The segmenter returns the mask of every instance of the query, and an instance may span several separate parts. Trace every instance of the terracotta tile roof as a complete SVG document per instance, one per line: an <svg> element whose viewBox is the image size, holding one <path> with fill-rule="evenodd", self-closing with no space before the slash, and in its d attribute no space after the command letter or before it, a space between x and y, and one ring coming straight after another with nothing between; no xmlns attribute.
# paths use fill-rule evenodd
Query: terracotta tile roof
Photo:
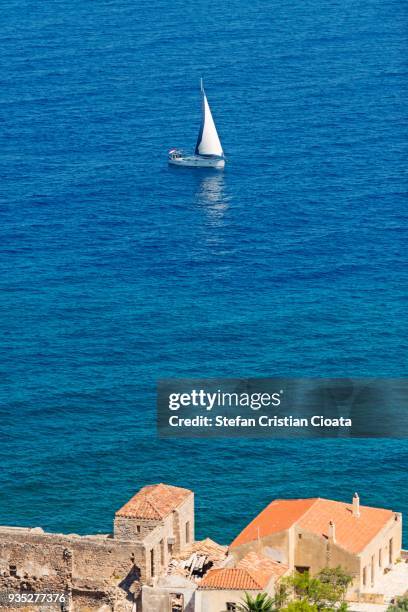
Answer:
<svg viewBox="0 0 408 612"><path fill-rule="evenodd" d="M272 574L267 575L262 572L252 571L245 568L237 568L210 569L200 583L199 589L242 590L262 590L267 586Z"/></svg>
<svg viewBox="0 0 408 612"><path fill-rule="evenodd" d="M393 516L395 513L390 510L365 506L360 506L360 517L354 517L351 504L318 498L315 502L310 511L304 514L297 524L300 528L313 533L327 537L329 522L333 521L335 525L336 544L352 553L358 553L362 551Z"/></svg>
<svg viewBox="0 0 408 612"><path fill-rule="evenodd" d="M286 573L287 573L290 567L282 563L280 563L254 551L250 551L247 555L242 558L237 565L238 568L247 569L258 572L261 572L275 578L277 580Z"/></svg>
<svg viewBox="0 0 408 612"><path fill-rule="evenodd" d="M298 520L313 504L317 500L313 499L305 499L283 500L278 499L272 502L252 521L243 530L234 540L231 544L231 548L250 542L271 534L286 530Z"/></svg>
<svg viewBox="0 0 408 612"><path fill-rule="evenodd" d="M156 520L160 520L164 518L168 515L182 503L183 503L188 496L192 494L190 490L160 483L155 485L148 485L144 487L121 508L116 512L116 516L123 517L145 519Z"/></svg>
<svg viewBox="0 0 408 612"><path fill-rule="evenodd" d="M360 517L354 517L351 504L319 498L311 499L276 500L267 506L237 537L231 544L232 548L287 529L295 524L301 529L324 537L328 537L328 528L330 520L335 523L336 537L336 544L352 553L360 553L392 517L394 513L390 510L365 506L360 506Z"/></svg>

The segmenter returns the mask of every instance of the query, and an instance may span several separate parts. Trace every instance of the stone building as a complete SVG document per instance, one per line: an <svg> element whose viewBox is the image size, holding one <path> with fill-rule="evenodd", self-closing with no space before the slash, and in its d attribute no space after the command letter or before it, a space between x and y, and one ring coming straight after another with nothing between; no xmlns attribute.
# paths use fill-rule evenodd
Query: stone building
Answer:
<svg viewBox="0 0 408 612"><path fill-rule="evenodd" d="M270 557L288 565L291 571L309 571L312 575L325 567L340 566L355 578L348 594L350 598L357 597L362 593L375 590L378 581L387 567L391 567L401 555L402 537L402 515L387 509L376 508L360 505L359 496L355 494L351 503L346 503L319 498L286 500L275 500L247 525L231 544L230 551L237 562L255 547L267 552Z"/></svg>
<svg viewBox="0 0 408 612"><path fill-rule="evenodd" d="M172 555L194 539L194 494L189 490L162 484L145 486L115 514L113 534L92 536L67 535L46 533L40 528L29 529L9 527L0 527L0 591L10 590L43 591L65 591L69 597L70 604L65 608L77 612L92 610L126 612L138 612L142 611L141 584L150 584L159 573L163 571ZM46 610L62 610L60 605Z"/></svg>
<svg viewBox="0 0 408 612"><path fill-rule="evenodd" d="M115 514L113 539L119 541L129 541L143 543L145 555L142 573L143 583L150 584L167 566L172 556L195 540L194 523L194 494L189 490L162 484L146 486L142 489Z"/></svg>

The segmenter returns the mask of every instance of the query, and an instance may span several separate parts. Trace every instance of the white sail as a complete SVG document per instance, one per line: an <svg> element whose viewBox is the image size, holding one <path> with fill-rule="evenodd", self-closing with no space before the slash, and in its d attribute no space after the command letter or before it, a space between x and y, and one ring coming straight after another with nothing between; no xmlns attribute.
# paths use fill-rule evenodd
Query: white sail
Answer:
<svg viewBox="0 0 408 612"><path fill-rule="evenodd" d="M201 80L202 104L202 122L196 146L195 155L212 156L223 156L223 151L208 102L204 90L203 85Z"/></svg>

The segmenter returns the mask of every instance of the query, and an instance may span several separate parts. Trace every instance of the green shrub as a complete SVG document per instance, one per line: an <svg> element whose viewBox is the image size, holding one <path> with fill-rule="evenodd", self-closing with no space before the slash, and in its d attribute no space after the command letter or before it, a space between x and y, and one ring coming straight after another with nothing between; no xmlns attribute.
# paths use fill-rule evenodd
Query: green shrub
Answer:
<svg viewBox="0 0 408 612"><path fill-rule="evenodd" d="M387 609L387 612L408 612L408 594L397 598L395 603L390 605Z"/></svg>

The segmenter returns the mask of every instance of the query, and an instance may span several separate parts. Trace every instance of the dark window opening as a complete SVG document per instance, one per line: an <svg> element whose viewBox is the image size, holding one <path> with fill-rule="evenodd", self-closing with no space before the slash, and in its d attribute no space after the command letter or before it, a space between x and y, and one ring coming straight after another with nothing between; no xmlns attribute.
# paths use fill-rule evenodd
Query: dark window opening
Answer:
<svg viewBox="0 0 408 612"><path fill-rule="evenodd" d="M236 604L235 602L227 602L226 605L226 611L229 612L236 612L237 609Z"/></svg>
<svg viewBox="0 0 408 612"><path fill-rule="evenodd" d="M17 576L17 569L16 565L9 565L9 570L10 576Z"/></svg>
<svg viewBox="0 0 408 612"><path fill-rule="evenodd" d="M393 560L393 541L392 537L389 541L389 564L392 564Z"/></svg>
<svg viewBox="0 0 408 612"><path fill-rule="evenodd" d="M139 525L137 525L136 528L137 533L140 533L141 531L141 526Z"/></svg>
<svg viewBox="0 0 408 612"><path fill-rule="evenodd" d="M367 574L366 567L364 567L363 570L363 585L366 586L367 580Z"/></svg>
<svg viewBox="0 0 408 612"><path fill-rule="evenodd" d="M295 571L300 574L307 573L309 572L310 568L309 566L295 566Z"/></svg>
<svg viewBox="0 0 408 612"><path fill-rule="evenodd" d="M188 521L185 526L185 540L187 544L190 542L190 524Z"/></svg>
<svg viewBox="0 0 408 612"><path fill-rule="evenodd" d="M160 542L160 557L161 565L164 566L165 562L164 556L165 556L164 544L164 540L162 539Z"/></svg>
<svg viewBox="0 0 408 612"><path fill-rule="evenodd" d="M154 551L152 548L150 551L150 574L152 578L154 575L155 568L154 565Z"/></svg>

